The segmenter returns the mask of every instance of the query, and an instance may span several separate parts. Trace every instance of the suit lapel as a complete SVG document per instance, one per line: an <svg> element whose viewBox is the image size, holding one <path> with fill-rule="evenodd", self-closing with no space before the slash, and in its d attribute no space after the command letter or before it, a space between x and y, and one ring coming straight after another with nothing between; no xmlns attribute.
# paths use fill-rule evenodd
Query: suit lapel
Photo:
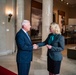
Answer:
<svg viewBox="0 0 76 75"><path fill-rule="evenodd" d="M21 29L21 30L25 36L26 38L27 36L28 41L32 43L31 40L32 39L29 39L26 33Z"/></svg>
<svg viewBox="0 0 76 75"><path fill-rule="evenodd" d="M30 35L28 35L25 33L30 42L31 42L31 40L29 36Z"/></svg>

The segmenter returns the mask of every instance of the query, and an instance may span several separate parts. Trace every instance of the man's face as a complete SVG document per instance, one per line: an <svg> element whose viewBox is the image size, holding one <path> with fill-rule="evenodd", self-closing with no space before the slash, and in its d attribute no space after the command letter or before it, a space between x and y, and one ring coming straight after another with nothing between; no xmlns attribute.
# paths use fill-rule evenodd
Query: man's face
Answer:
<svg viewBox="0 0 76 75"><path fill-rule="evenodd" d="M30 31L31 26L29 22L25 25L24 24L24 28L26 31Z"/></svg>

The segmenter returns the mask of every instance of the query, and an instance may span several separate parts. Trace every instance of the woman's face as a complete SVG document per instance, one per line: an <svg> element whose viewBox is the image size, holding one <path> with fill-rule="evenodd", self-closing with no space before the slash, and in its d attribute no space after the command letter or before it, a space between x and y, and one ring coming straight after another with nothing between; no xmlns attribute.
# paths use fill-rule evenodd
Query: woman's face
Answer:
<svg viewBox="0 0 76 75"><path fill-rule="evenodd" d="M50 27L50 32L53 33L54 33L54 31L52 27Z"/></svg>

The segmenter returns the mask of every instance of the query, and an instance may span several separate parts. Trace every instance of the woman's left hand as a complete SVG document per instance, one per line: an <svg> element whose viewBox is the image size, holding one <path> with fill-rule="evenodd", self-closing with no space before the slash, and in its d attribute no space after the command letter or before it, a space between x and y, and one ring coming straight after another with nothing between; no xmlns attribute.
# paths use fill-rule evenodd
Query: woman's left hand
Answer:
<svg viewBox="0 0 76 75"><path fill-rule="evenodd" d="M47 48L50 49L53 47L50 45L46 45Z"/></svg>

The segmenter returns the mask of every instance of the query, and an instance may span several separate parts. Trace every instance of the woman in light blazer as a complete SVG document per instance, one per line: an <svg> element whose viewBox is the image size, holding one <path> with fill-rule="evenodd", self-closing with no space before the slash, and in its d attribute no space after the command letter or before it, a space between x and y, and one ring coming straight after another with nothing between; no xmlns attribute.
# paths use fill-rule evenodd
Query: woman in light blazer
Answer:
<svg viewBox="0 0 76 75"><path fill-rule="evenodd" d="M60 75L60 69L62 58L61 50L62 52L64 49L65 44L64 39L64 38L61 34L60 28L58 24L56 23L51 23L50 28L50 33L47 38L44 42L41 42L36 45L39 47L41 47L46 45L47 49L48 47L47 56L47 70L49 71L49 75Z"/></svg>

